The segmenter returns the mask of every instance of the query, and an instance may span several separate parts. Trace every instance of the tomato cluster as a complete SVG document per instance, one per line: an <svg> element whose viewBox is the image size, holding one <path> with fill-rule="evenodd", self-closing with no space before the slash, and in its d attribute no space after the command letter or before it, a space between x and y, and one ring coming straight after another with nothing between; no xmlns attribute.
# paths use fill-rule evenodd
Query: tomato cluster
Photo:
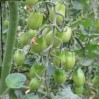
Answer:
<svg viewBox="0 0 99 99"><path fill-rule="evenodd" d="M25 33L21 33L23 34L19 35L18 44L19 42L19 47L24 48L24 46L29 45L29 53L35 56L36 55L41 56L42 54L46 55L44 57L48 58L53 64L54 70L53 75L54 81L58 84L64 84L66 81L67 71L74 68L76 61L76 59L75 52L70 50L62 45L65 44L69 43L72 38L72 34L73 32L71 27L69 26L64 26L62 30L60 30L56 27L61 27L65 17L66 7L65 5L57 2L56 3L55 9L51 5L51 10L49 11L49 15L47 16L50 20L50 27L49 24L43 22L44 20L44 16L45 14L41 12L36 10L30 13L30 14L27 19L27 27L30 29ZM42 78L44 75L44 70L45 72L47 67L45 63L43 64L40 59L39 62L35 61L35 63L29 68L29 72L27 73L26 74L29 79L29 86L30 90L38 90L42 83ZM83 91L83 86L85 82L85 77L82 69L80 68L76 70L74 70L72 78L76 87L75 88L74 90L76 94L81 94ZM21 49L19 49L15 51L14 58L14 62L18 65L20 66L24 64L25 60L25 54L23 50ZM37 4L39 0L26 0L26 5L31 7ZM56 14L56 20L56 24L53 23L55 20L54 19L55 15L53 14ZM46 24L49 26L44 27L42 27L46 25ZM56 12L54 10L56 9ZM52 23L54 24L52 26ZM46 29L46 31L43 30ZM93 80L94 82L96 81L94 80Z"/></svg>

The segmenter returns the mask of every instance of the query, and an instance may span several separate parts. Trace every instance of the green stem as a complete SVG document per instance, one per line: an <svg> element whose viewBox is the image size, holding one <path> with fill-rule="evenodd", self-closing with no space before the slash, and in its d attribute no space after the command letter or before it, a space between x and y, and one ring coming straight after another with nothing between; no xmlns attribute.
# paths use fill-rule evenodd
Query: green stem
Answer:
<svg viewBox="0 0 99 99"><path fill-rule="evenodd" d="M13 51L15 43L15 39L17 31L18 17L18 6L17 1L12 1L14 2L9 1L9 8L10 12L9 21L9 31L7 37L6 46L6 50L5 50L3 62L2 67L1 79L0 94L2 94L7 88L6 83L5 85L5 80L8 74L10 73L11 69L11 64L13 53Z"/></svg>

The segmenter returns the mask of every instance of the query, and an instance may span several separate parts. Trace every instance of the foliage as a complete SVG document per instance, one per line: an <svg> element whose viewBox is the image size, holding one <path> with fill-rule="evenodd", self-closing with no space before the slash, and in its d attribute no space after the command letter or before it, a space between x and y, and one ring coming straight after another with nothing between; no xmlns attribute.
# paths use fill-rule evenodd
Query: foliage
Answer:
<svg viewBox="0 0 99 99"><path fill-rule="evenodd" d="M86 99L93 98L98 99L99 91L99 83L98 85L99 79L99 42L99 16L98 12L99 6L98 0L35 0L33 3L32 0L20 1L19 2L19 8L18 12L19 16L18 18L19 22L18 22L16 39L14 48L13 52L15 53L16 51L21 49L24 53L23 58L21 56L23 55L17 55L18 64L14 58L15 54L13 55L11 64L11 69L10 73L7 77L5 82L9 90L7 90L3 93L10 97L21 99ZM9 35L8 31L9 27L9 5L7 0L6 2L2 2L2 17L3 15L2 34L3 46L4 52L0 51L0 56L1 58L1 53L4 54L6 45L7 35ZM39 84L39 88L35 88L38 90L32 90L29 87L29 83L33 80L33 83L37 84L34 78L38 79L43 82ZM65 72L63 76L59 76L58 74L54 74L57 69ZM81 83L79 87L83 88L83 93L80 89L81 94L77 94L78 89L79 91L78 85ZM81 72L75 72L80 68L81 68L82 76ZM85 79L82 81L79 77L81 76ZM59 83L63 81L65 83L57 84L57 79ZM37 67L41 65L43 67ZM61 81L59 81L59 77L60 79ZM75 73L73 76L74 71ZM96 80L97 77L97 82ZM76 88L76 93L75 91Z"/></svg>

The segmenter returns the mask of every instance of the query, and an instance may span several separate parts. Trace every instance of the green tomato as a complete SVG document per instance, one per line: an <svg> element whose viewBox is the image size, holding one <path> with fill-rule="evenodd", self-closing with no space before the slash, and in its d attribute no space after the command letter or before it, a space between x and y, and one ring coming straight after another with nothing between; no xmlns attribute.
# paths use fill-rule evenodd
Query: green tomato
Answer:
<svg viewBox="0 0 99 99"><path fill-rule="evenodd" d="M28 33L25 33L21 34L21 35L19 39L19 43L21 47L23 47L28 44L29 40L29 34Z"/></svg>
<svg viewBox="0 0 99 99"><path fill-rule="evenodd" d="M73 77L72 75L73 79L73 80L76 86L82 86L85 82L85 76L83 71L80 67L79 69L76 69L73 73Z"/></svg>
<svg viewBox="0 0 99 99"><path fill-rule="evenodd" d="M25 60L25 54L23 50L21 49L17 49L14 54L14 62L18 65L23 65L23 64Z"/></svg>
<svg viewBox="0 0 99 99"><path fill-rule="evenodd" d="M65 54L65 62L66 60L64 67L64 69L70 69L74 67L75 63L75 53L74 52L66 51Z"/></svg>
<svg viewBox="0 0 99 99"><path fill-rule="evenodd" d="M83 86L77 87L77 85L74 89L75 94L82 94L84 89Z"/></svg>
<svg viewBox="0 0 99 99"><path fill-rule="evenodd" d="M31 39L36 36L36 30L29 29L31 30L28 31L29 35L30 39Z"/></svg>
<svg viewBox="0 0 99 99"><path fill-rule="evenodd" d="M98 19L94 21L94 24L97 29L99 29L99 19Z"/></svg>
<svg viewBox="0 0 99 99"><path fill-rule="evenodd" d="M26 5L31 6L35 5L38 1L39 0L26 0Z"/></svg>
<svg viewBox="0 0 99 99"><path fill-rule="evenodd" d="M65 27L63 32L63 36L62 40L64 43L69 42L70 38L71 40L72 33L72 29L69 27Z"/></svg>
<svg viewBox="0 0 99 99"><path fill-rule="evenodd" d="M30 76L31 78L37 75L34 74L41 75L45 67L41 65L35 65L31 67L30 72Z"/></svg>
<svg viewBox="0 0 99 99"><path fill-rule="evenodd" d="M36 77L32 78L32 79L29 84L29 85L30 90L34 91L32 90L39 90L37 89L41 86L42 82L39 78Z"/></svg>
<svg viewBox="0 0 99 99"><path fill-rule="evenodd" d="M46 42L44 38L43 37L41 38L34 38L35 42L36 43L31 43L31 51L35 53L39 53L43 52L46 47Z"/></svg>
<svg viewBox="0 0 99 99"><path fill-rule="evenodd" d="M66 74L65 70L63 70L57 69L56 71L55 69L54 75L54 79L57 84L61 84L65 83L66 79Z"/></svg>
<svg viewBox="0 0 99 99"><path fill-rule="evenodd" d="M4 22L4 26L7 27L8 27L9 23L10 22L6 19Z"/></svg>
<svg viewBox="0 0 99 99"><path fill-rule="evenodd" d="M64 65L65 65L66 60L65 57L65 52L57 51L53 54L58 57L53 57L53 63L54 65L59 67L61 62L62 67Z"/></svg>
<svg viewBox="0 0 99 99"><path fill-rule="evenodd" d="M99 75L98 75L94 76L94 78L92 80L93 84L99 84Z"/></svg>
<svg viewBox="0 0 99 99"><path fill-rule="evenodd" d="M37 12L32 12L29 16L27 20L27 23L28 27L34 30L39 29L39 28L42 24L43 20L43 13Z"/></svg>
<svg viewBox="0 0 99 99"><path fill-rule="evenodd" d="M65 8L66 8L64 4L60 4L60 3L58 3L58 2L56 3L56 13L59 13L59 14L56 14L56 22L58 25L61 24L63 22L63 17L65 17ZM54 18L54 11L53 8L50 10L50 19L53 22L53 18ZM59 14L61 14L60 16ZM61 16L61 15L63 15ZM62 16L63 16L63 17Z"/></svg>
<svg viewBox="0 0 99 99"><path fill-rule="evenodd" d="M59 46L61 43L60 41L62 39L63 36L62 36L62 33L60 33L56 31L55 33L56 37L58 37L54 39L54 44L53 44L53 48L57 47L57 46ZM47 46L50 46L51 42L53 38L53 32L51 31L46 34L45 38ZM57 38L59 38L57 39Z"/></svg>

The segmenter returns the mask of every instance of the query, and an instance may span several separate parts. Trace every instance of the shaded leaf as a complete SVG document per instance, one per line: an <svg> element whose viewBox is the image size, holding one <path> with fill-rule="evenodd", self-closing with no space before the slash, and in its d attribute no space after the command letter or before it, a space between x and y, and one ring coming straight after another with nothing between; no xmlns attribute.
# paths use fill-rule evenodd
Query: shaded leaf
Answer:
<svg viewBox="0 0 99 99"><path fill-rule="evenodd" d="M12 73L14 74L10 74L7 76L5 81L7 86L9 87L7 88L22 88L26 79L26 78L23 74L19 73Z"/></svg>

